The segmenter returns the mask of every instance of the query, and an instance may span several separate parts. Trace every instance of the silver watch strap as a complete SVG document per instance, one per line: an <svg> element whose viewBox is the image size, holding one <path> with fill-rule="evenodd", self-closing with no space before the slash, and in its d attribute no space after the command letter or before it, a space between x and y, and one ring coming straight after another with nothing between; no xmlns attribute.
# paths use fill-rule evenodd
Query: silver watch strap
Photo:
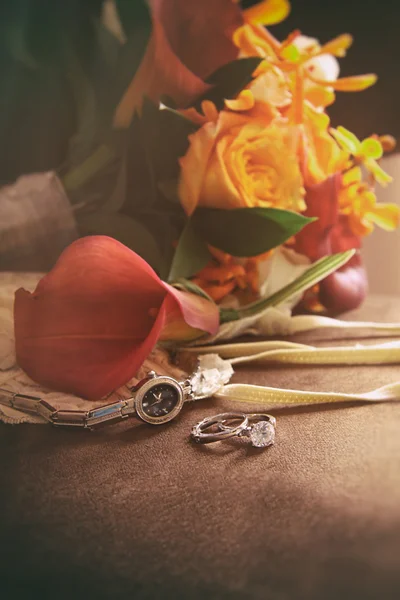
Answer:
<svg viewBox="0 0 400 600"><path fill-rule="evenodd" d="M93 429L101 425L120 421L131 416L136 416L133 397L88 410L65 410L56 408L48 402L39 397L23 394L15 393L0 387L0 404L22 411L39 415L55 426L76 427L80 428Z"/></svg>

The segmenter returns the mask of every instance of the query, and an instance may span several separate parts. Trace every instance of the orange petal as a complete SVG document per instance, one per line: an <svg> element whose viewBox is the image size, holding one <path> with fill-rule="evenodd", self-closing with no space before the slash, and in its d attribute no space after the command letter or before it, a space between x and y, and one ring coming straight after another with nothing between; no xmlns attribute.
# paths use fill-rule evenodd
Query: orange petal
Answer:
<svg viewBox="0 0 400 600"><path fill-rule="evenodd" d="M359 151L360 146L360 142L356 136L351 132L345 128L341 126L329 129L331 134L343 149L353 155L357 155Z"/></svg>
<svg viewBox="0 0 400 600"><path fill-rule="evenodd" d="M289 14L291 9L290 2L287 0L265 0L250 8L244 10L244 14L245 20L254 23L267 26L277 24L286 19Z"/></svg>
<svg viewBox="0 0 400 600"><path fill-rule="evenodd" d="M335 99L335 95L334 91L328 88L317 85L313 85L307 89L305 89L305 99L307 100L316 107L325 107L329 106L334 103Z"/></svg>
<svg viewBox="0 0 400 600"><path fill-rule="evenodd" d="M377 182L384 186L385 186L393 181L393 178L381 168L379 164L375 160L371 159L365 159L364 162L365 167L371 172Z"/></svg>
<svg viewBox="0 0 400 600"><path fill-rule="evenodd" d="M388 203L383 203L379 204L376 204L373 212L366 213L365 217L370 220L383 229L387 231L393 231L399 226L400 222L400 207L394 204Z"/></svg>
<svg viewBox="0 0 400 600"><path fill-rule="evenodd" d="M247 56L259 56L273 60L277 58L277 54L281 47L281 43L266 29L260 25L248 22L236 30L233 36L233 42L241 51L242 55Z"/></svg>
<svg viewBox="0 0 400 600"><path fill-rule="evenodd" d="M197 275L199 277L204 280L212 282L223 283L232 279L238 276L244 276L246 272L243 266L238 264L230 264L232 265L214 266L208 265L201 270Z"/></svg>
<svg viewBox="0 0 400 600"><path fill-rule="evenodd" d="M362 173L360 167L355 167L343 173L342 179L342 183L343 187L345 187L349 186L354 183L360 183L362 178Z"/></svg>
<svg viewBox="0 0 400 600"><path fill-rule="evenodd" d="M318 54L330 54L337 57L344 57L348 48L353 44L353 37L349 34L342 34L323 45L319 50Z"/></svg>
<svg viewBox="0 0 400 600"><path fill-rule="evenodd" d="M253 94L251 90L242 90L236 99L230 100L225 100L225 106L229 109L233 111L248 111L254 107L255 101Z"/></svg>
<svg viewBox="0 0 400 600"><path fill-rule="evenodd" d="M222 285L216 284L206 284L202 283L201 286L204 291L216 302L219 302L232 291L236 288L236 282L233 280L229 282Z"/></svg>
<svg viewBox="0 0 400 600"><path fill-rule="evenodd" d="M310 79L316 83L327 86L332 87L336 91L349 92L353 92L362 91L370 87L375 84L377 80L377 76L374 74L366 74L364 75L347 77L334 80L330 81L317 79L310 76Z"/></svg>
<svg viewBox="0 0 400 600"><path fill-rule="evenodd" d="M193 135L189 136L190 146L186 155L179 160L181 172L178 191L180 200L185 211L188 215L192 214L198 205L208 162L214 146L216 137L216 128L214 123L208 123Z"/></svg>

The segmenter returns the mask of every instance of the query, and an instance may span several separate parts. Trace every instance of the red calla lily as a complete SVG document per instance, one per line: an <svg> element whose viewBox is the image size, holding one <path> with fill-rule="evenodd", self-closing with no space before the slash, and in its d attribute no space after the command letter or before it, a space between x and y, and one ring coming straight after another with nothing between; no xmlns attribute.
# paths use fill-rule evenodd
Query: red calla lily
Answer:
<svg viewBox="0 0 400 600"><path fill-rule="evenodd" d="M351 231L345 216L339 214L338 199L342 175L338 173L328 177L325 181L307 188L305 200L307 205L306 216L317 217L318 220L310 224L296 236L296 250L313 260L317 260L323 256L342 252L352 248L361 248L360 238ZM320 283L319 301L333 314L337 314L357 308L362 302L366 296L368 289L367 275L360 255L356 254L348 263Z"/></svg>
<svg viewBox="0 0 400 600"><path fill-rule="evenodd" d="M66 249L51 272L42 279L32 294L21 288L16 292L14 313L17 362L31 378L45 386L91 399L99 399L128 382L135 374L152 349L171 318L176 324L177 312L183 321L192 328L214 334L219 326L219 314L216 306L203 298L177 290L162 281L147 263L135 253L114 239L102 235L79 239Z"/></svg>
<svg viewBox="0 0 400 600"><path fill-rule="evenodd" d="M239 5L231 0L202 0L201 5L195 0L150 0L153 25L153 32L146 52L140 67L116 111L115 122L117 126L125 127L129 124L135 108L140 106L144 95L157 102L162 94L171 97L179 107L183 107L202 94L210 87L203 81L215 70L238 56L238 50L232 42L232 35L236 28L243 24L243 17Z"/></svg>

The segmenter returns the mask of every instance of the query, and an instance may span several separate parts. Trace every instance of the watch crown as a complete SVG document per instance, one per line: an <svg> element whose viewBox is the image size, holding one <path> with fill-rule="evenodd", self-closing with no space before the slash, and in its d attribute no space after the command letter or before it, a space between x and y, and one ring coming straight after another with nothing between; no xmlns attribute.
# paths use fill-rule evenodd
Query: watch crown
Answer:
<svg viewBox="0 0 400 600"><path fill-rule="evenodd" d="M148 377L151 378L156 378L157 376L156 372L154 371L149 371L148 373Z"/></svg>

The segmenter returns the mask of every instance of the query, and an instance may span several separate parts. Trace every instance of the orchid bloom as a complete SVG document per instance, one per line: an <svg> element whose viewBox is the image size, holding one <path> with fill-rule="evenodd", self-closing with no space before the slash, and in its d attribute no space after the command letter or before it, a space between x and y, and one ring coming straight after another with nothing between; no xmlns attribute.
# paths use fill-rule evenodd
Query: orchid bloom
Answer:
<svg viewBox="0 0 400 600"><path fill-rule="evenodd" d="M377 203L377 199L375 194L368 184L362 181L362 173L360 167L355 167L343 174L342 181L342 185L339 195L339 205L341 214L348 216L349 225L354 234L360 236L364 236L370 234L373 230L375 224L388 231L393 231L398 227L400 220L400 209L397 205L390 203Z"/></svg>
<svg viewBox="0 0 400 600"><path fill-rule="evenodd" d="M254 7L254 12L245 11L244 16L245 23L234 34L233 41L240 50L242 56L261 56L266 62L259 67L258 75L272 68L277 68L286 76L288 89L292 95L292 121L296 124L302 123L305 103L309 102L316 107L322 108L334 102L334 91L361 91L368 88L376 82L376 75L369 74L338 79L339 67L336 59L345 56L347 49L352 45L352 37L348 34L343 34L322 45L316 39L301 35L301 31L293 31L284 42L279 42L271 33L260 25L273 24L277 22L273 20L269 22L265 11L265 20L261 18L262 12L260 6ZM267 1L265 8L269 5Z"/></svg>
<svg viewBox="0 0 400 600"><path fill-rule="evenodd" d="M383 156L383 149L382 144L376 136L371 136L361 141L351 132L340 125L337 129L331 128L330 132L341 148L354 157L356 164L363 164L366 168L379 183L384 186L393 181L392 177L387 174L380 166L377 161Z"/></svg>

